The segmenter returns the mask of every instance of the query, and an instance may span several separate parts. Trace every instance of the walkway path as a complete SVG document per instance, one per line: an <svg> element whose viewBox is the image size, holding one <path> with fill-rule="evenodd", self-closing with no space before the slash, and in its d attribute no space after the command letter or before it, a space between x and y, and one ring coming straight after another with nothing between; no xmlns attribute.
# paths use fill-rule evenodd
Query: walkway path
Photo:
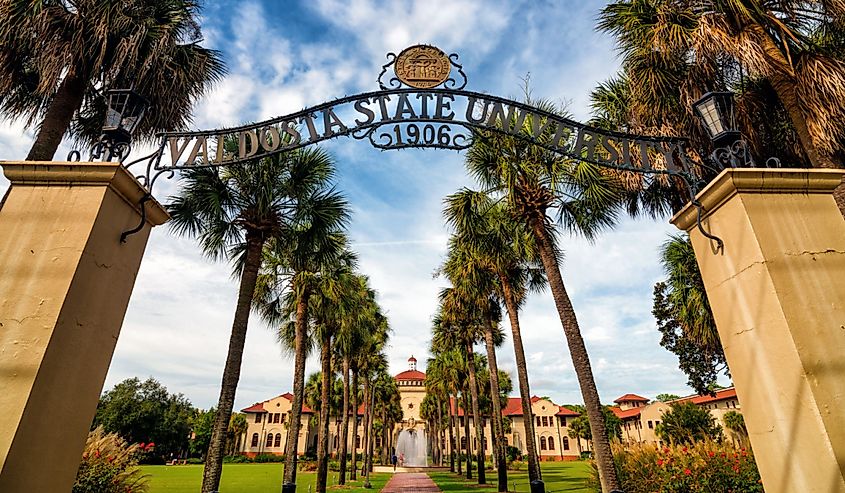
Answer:
<svg viewBox="0 0 845 493"><path fill-rule="evenodd" d="M441 491L431 479L424 473L398 473L393 476L382 490L382 493L436 493Z"/></svg>

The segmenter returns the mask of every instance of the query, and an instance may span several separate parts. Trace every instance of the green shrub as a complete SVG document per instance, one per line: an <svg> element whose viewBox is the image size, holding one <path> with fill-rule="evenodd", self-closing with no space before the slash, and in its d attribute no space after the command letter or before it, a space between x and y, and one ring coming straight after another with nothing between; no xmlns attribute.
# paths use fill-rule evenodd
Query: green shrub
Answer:
<svg viewBox="0 0 845 493"><path fill-rule="evenodd" d="M517 460L521 460L522 454L520 450L516 447L512 446L508 446L506 451L507 461L512 462Z"/></svg>
<svg viewBox="0 0 845 493"><path fill-rule="evenodd" d="M260 454L255 456L252 460L252 462L259 463L269 463L284 462L284 455L266 454Z"/></svg>
<svg viewBox="0 0 845 493"><path fill-rule="evenodd" d="M186 460L186 464L198 465L203 464L204 464L204 459L200 458L187 458Z"/></svg>
<svg viewBox="0 0 845 493"><path fill-rule="evenodd" d="M509 465L509 470L520 471L525 470L527 464L523 461L512 461Z"/></svg>
<svg viewBox="0 0 845 493"><path fill-rule="evenodd" d="M222 459L224 463L249 463L253 461L250 458L244 455L235 455L231 456L226 456Z"/></svg>
<svg viewBox="0 0 845 493"><path fill-rule="evenodd" d="M147 480L148 476L142 474L137 467L138 457L143 453L154 448L153 444L143 446L136 444L129 445L115 433L105 433L102 427L98 427L89 433L76 479L72 489L72 493L142 493L148 490Z"/></svg>
<svg viewBox="0 0 845 493"><path fill-rule="evenodd" d="M753 455L745 449L736 449L729 444L706 441L688 445L679 445L660 448L655 445L643 444L626 445L617 443L613 444L613 454L623 491L638 492L682 493L702 493L723 492L762 493L763 489ZM600 492L597 469L594 464L591 485Z"/></svg>
<svg viewBox="0 0 845 493"><path fill-rule="evenodd" d="M339 461L331 459L328 462L328 470L330 471L334 471L336 472L340 470L340 468Z"/></svg>

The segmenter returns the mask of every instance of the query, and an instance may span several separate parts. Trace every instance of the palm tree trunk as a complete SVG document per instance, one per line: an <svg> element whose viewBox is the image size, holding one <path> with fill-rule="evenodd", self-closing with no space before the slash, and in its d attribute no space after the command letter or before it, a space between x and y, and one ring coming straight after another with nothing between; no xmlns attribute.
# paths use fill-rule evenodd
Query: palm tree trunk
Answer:
<svg viewBox="0 0 845 493"><path fill-rule="evenodd" d="M366 484L368 480L368 454L369 448L368 444L369 438L370 408L369 401L370 386L369 377L365 377L364 382L364 389L363 396L365 405L364 414L364 418L362 434L363 434L362 447L363 452L362 457L362 476L364 480L364 484Z"/></svg>
<svg viewBox="0 0 845 493"><path fill-rule="evenodd" d="M594 452L602 486L602 491L606 493L620 489L601 406L588 355L574 310L562 279L551 239L545 225L543 218L535 217L530 220L531 228L537 240L540 253L549 284L567 341L570 353L584 400L594 444Z"/></svg>
<svg viewBox="0 0 845 493"><path fill-rule="evenodd" d="M316 493L325 493L327 484L328 470L328 446L330 397L331 375L331 336L324 336L321 346L321 398L320 417L318 433L316 484L315 489Z"/></svg>
<svg viewBox="0 0 845 493"><path fill-rule="evenodd" d="M486 484L486 479L484 445L482 430L483 424L483 419L479 411L477 378L475 364L474 352L471 341L467 341L465 345L467 353L469 374L469 380L473 418L475 426L475 433L478 444L476 455L478 474L478 484Z"/></svg>
<svg viewBox="0 0 845 493"><path fill-rule="evenodd" d="M466 479L472 479L472 444L470 439L469 424L469 404L466 390L461 393L462 395L464 414L464 434L466 445Z"/></svg>
<svg viewBox="0 0 845 493"><path fill-rule="evenodd" d="M350 480L354 481L357 480L357 461L358 439L358 373L357 369L353 369L352 372L351 400L353 417L352 419L353 425L352 435L350 439L352 443L352 458L350 472Z"/></svg>
<svg viewBox="0 0 845 493"><path fill-rule="evenodd" d="M504 444L505 440L502 421L499 382L498 368L493 335L493 322L487 317L485 331L485 342L487 354L490 377L492 408L491 419L494 437L494 452L496 456L497 478L499 492L507 492L507 467Z"/></svg>
<svg viewBox="0 0 845 493"><path fill-rule="evenodd" d="M364 461L365 477L364 484L367 488L370 483L369 477L373 466L372 454L373 456L373 444L374 406L375 394L373 386L374 382L370 382L367 380L369 387L369 391L366 414L367 416L367 427L365 431L366 435L366 444Z"/></svg>
<svg viewBox="0 0 845 493"><path fill-rule="evenodd" d="M523 416L523 420L527 452L529 481L540 480L542 476L534 438L534 422L531 404L531 397L524 349L521 337L521 331L518 314L518 304L510 281L505 272L498 272L497 274L502 286L504 298L512 331L513 343Z"/></svg>
<svg viewBox="0 0 845 493"><path fill-rule="evenodd" d="M349 379L350 361L348 356L344 356L342 364L343 368L343 383L342 426L340 436L340 442L339 473L338 484L342 485L346 483L347 453L349 426L349 403L350 383Z"/></svg>
<svg viewBox="0 0 845 493"><path fill-rule="evenodd" d="M455 412L452 406L452 399L450 394L447 394L449 409L448 408L449 416L449 424L448 428L449 434L449 441L450 439L449 448L450 472L455 473L455 451L459 438L455 436L455 429L457 425L455 418ZM457 474L461 474L459 470Z"/></svg>
<svg viewBox="0 0 845 493"><path fill-rule="evenodd" d="M74 114L82 105L86 83L86 79L70 72L59 86L55 95L52 100L42 121L35 140L26 158L27 161L49 161L53 159L56 151L69 127Z"/></svg>
<svg viewBox="0 0 845 493"><path fill-rule="evenodd" d="M284 484L296 484L297 448L300 431L303 402L306 352L305 343L308 314L307 307L309 294L306 290L297 301L295 328L295 361L293 391L293 399L288 430L288 437L285 452Z"/></svg>
<svg viewBox="0 0 845 493"><path fill-rule="evenodd" d="M223 455L225 443L241 369L241 365L252 300L260 266L264 241L259 233L248 232L245 264L241 278L235 314L230 339L226 363L224 369L214 425L203 472L202 492L207 493L218 490L222 471Z"/></svg>
<svg viewBox="0 0 845 493"><path fill-rule="evenodd" d="M437 409L436 436L437 440L437 459L434 463L441 467L443 466L443 460L442 453L443 455L442 430L441 428L442 424L442 403L438 402Z"/></svg>

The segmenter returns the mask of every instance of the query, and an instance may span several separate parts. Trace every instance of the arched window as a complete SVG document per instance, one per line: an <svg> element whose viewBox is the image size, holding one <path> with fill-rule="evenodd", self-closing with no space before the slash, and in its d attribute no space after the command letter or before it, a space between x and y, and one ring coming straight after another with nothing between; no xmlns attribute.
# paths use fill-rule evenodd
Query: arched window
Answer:
<svg viewBox="0 0 845 493"><path fill-rule="evenodd" d="M540 437L540 446L541 450L547 450L547 446L546 437Z"/></svg>
<svg viewBox="0 0 845 493"><path fill-rule="evenodd" d="M570 448L569 441L568 437L564 437L562 438L563 444L563 450L569 450Z"/></svg>
<svg viewBox="0 0 845 493"><path fill-rule="evenodd" d="M257 433L253 433L251 443L251 447L256 447L258 446L259 438L259 434Z"/></svg>
<svg viewBox="0 0 845 493"><path fill-rule="evenodd" d="M333 438L333 449L337 449L338 447L338 437L336 434Z"/></svg>
<svg viewBox="0 0 845 493"><path fill-rule="evenodd" d="M360 435L356 435L355 444L356 449L358 449L362 446L361 445Z"/></svg>
<svg viewBox="0 0 845 493"><path fill-rule="evenodd" d="M280 447L281 445L281 439L282 437L280 433L277 433L275 436L274 443L274 447Z"/></svg>
<svg viewBox="0 0 845 493"><path fill-rule="evenodd" d="M549 450L555 450L555 445L553 437L549 437L548 442L548 446Z"/></svg>
<svg viewBox="0 0 845 493"><path fill-rule="evenodd" d="M466 437L461 437L461 445L460 449L463 450L467 449L466 448Z"/></svg>
<svg viewBox="0 0 845 493"><path fill-rule="evenodd" d="M273 434L269 433L268 433L266 440L265 446L267 447L271 447L273 442Z"/></svg>

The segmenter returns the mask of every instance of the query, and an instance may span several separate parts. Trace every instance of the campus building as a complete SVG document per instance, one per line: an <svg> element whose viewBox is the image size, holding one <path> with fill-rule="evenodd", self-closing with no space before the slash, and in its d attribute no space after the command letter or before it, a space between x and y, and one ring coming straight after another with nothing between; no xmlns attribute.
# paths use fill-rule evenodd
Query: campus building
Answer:
<svg viewBox="0 0 845 493"><path fill-rule="evenodd" d="M546 399L534 396L531 400L531 408L534 419L535 445L542 460L576 460L581 452L589 449L588 442L569 437L570 425L580 414ZM284 454L287 437L287 425L293 394L287 393L240 410L247 415L248 428L242 443L241 453L251 456L259 454ZM664 411L669 409L671 402L651 402L646 398L633 394L627 394L613 401L618 404L610 409L622 420L622 439L627 442L661 443L654 431ZM408 369L395 376L400 395L403 418L392 431L393 437L390 443L396 443L396 438L402 430L426 430L426 423L420 416L420 406L426 394L425 373L417 369L417 360L411 355ZM525 422L520 397L509 397L502 413L510 422L510 429L505 435L506 444L517 448L524 454L527 450ZM725 429L722 419L726 412L740 408L733 388L717 391L716 396L690 396L672 402L690 401L708 409ZM456 446L458 451L466 453L468 435L473 451L479 449L475 430L476 420L459 405L452 401L452 413L456 413L459 430ZM317 428L311 424L314 412L304 405L297 448L300 454L315 451L317 444ZM329 449L331 454L337 454L340 445L341 418L330 416ZM348 444L355 443L357 452L363 452L363 426L364 406L360 405L357 411L359 423L356 437L351 421ZM489 416L482 419L482 443L486 455L491 455L493 435ZM451 453L447 430L442 430L443 455ZM376 434L375 441L376 450L380 449L382 437ZM465 420L468 420L469 434L465 434Z"/></svg>
<svg viewBox="0 0 845 493"><path fill-rule="evenodd" d="M740 407L734 387L717 390L714 396L706 395L694 395L666 402L656 401L652 402L648 399L635 394L626 394L613 401L617 404L610 409L622 420L622 440L631 443L651 443L662 444L661 440L657 436L655 430L660 423L662 414L670 409L673 403L691 402L708 410L730 438L730 432L724 422L724 415L730 411L740 412Z"/></svg>

